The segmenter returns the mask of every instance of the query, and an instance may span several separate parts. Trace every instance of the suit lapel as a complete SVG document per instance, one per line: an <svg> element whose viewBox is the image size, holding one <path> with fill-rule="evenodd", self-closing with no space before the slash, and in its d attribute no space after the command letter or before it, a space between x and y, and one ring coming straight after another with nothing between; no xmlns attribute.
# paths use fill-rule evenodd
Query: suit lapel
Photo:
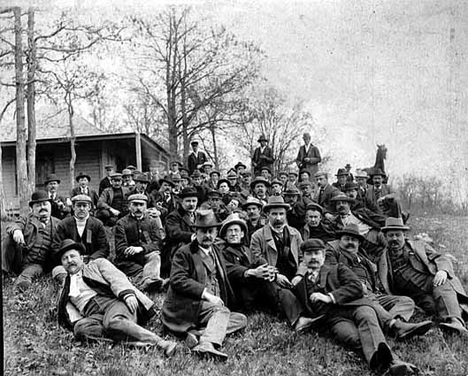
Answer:
<svg viewBox="0 0 468 376"><path fill-rule="evenodd" d="M325 265L323 265L320 271L319 276L319 285L324 288L326 287L326 283L328 274L329 274L330 270L329 266Z"/></svg>

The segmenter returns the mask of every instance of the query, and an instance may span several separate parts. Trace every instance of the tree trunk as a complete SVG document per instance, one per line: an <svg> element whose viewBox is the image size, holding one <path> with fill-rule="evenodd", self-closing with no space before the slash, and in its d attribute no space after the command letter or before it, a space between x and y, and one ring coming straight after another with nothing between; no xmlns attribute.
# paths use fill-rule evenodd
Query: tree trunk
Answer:
<svg viewBox="0 0 468 376"><path fill-rule="evenodd" d="M70 173L70 187L73 188L74 186L75 167L76 157L75 143L76 141L74 126L73 119L74 113L74 109L70 93L67 94L68 98L67 102L67 106L69 118L70 134L70 147L71 155L69 167Z"/></svg>
<svg viewBox="0 0 468 376"><path fill-rule="evenodd" d="M27 158L26 147L27 130L25 124L24 93L23 60L22 31L21 20L21 9L18 7L13 8L15 23L15 67L16 89L16 105L17 135L16 149L17 173L17 177L18 193L20 205L20 214L26 214L28 210L29 193L28 184Z"/></svg>
<svg viewBox="0 0 468 376"><path fill-rule="evenodd" d="M0 146L0 220L3 220L7 218L6 203L3 181L2 157L2 149Z"/></svg>
<svg viewBox="0 0 468 376"><path fill-rule="evenodd" d="M35 77L37 60L36 53L36 42L34 36L34 12L32 8L28 8L28 35L29 57L28 61L27 88L27 109L28 131L28 163L29 191L28 196L35 190L36 180L36 127L35 104Z"/></svg>
<svg viewBox="0 0 468 376"><path fill-rule="evenodd" d="M217 148L216 135L216 128L215 123L210 121L210 129L212 137L213 147L214 160L215 168L218 172L219 170L219 160Z"/></svg>
<svg viewBox="0 0 468 376"><path fill-rule="evenodd" d="M175 63L177 59L177 50L174 44L174 36L175 20L171 14L167 49L168 51L168 58L166 64L166 80L167 106L167 115L169 139L169 152L171 158L176 159L178 150L178 140L177 135L178 131L177 126L176 97L176 87L175 83L176 77L176 70Z"/></svg>

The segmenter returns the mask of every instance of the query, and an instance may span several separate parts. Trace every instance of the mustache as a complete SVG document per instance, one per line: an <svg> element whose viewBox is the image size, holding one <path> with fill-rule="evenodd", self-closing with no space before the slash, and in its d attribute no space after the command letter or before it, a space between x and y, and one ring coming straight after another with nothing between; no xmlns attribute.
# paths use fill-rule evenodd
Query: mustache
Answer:
<svg viewBox="0 0 468 376"><path fill-rule="evenodd" d="M273 225L279 224L277 225L282 224L285 222L282 220L280 220L276 219L275 221L274 219Z"/></svg>
<svg viewBox="0 0 468 376"><path fill-rule="evenodd" d="M349 249L353 249L357 248L355 244L349 244L344 248Z"/></svg>

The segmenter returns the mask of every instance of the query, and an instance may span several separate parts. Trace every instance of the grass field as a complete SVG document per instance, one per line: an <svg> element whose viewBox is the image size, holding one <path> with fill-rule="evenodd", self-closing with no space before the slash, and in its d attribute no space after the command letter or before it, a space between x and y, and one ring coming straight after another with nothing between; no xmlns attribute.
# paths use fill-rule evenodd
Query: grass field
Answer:
<svg viewBox="0 0 468 376"><path fill-rule="evenodd" d="M331 375L361 376L373 375L358 355L339 346L329 337L312 333L301 335L294 334L282 319L259 313L249 316L249 324L244 332L228 338L224 349L230 356L226 363L200 359L194 355L181 342L178 354L168 360L158 349L141 350L129 348L121 345L95 344L89 345L75 342L71 333L58 327L54 308L58 291L48 278L44 278L22 296L14 293L11 280L6 280L3 289L4 375L104 375L109 376L140 375ZM455 337L446 337L437 329L433 329L426 336L403 342L396 342L390 338L389 343L402 359L410 361L419 367L422 375L468 376L468 340ZM454 265L466 288L468 284L468 230L468 217L444 217L432 218L412 218L413 233L426 232L442 250L451 254L459 261ZM150 328L162 335L172 337L163 333L159 318L155 318L149 323ZM156 301L161 305L163 296L159 296Z"/></svg>

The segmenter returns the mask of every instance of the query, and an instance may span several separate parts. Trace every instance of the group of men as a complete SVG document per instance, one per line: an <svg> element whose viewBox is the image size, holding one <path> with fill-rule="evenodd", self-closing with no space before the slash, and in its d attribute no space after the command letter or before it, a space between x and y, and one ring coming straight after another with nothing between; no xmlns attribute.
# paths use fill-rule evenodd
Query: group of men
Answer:
<svg viewBox="0 0 468 376"><path fill-rule="evenodd" d="M16 272L15 288L26 290L36 277L51 270L53 277L62 287L58 312L60 324L74 331L76 338L123 340L138 346L158 345L169 357L176 351L176 342L164 340L141 326L155 314L153 292L167 292L160 314L164 327L181 339L196 353L225 359L229 356L221 350L225 336L246 327L248 314L253 310L263 310L283 316L293 330L300 333L325 327L336 339L362 353L370 368L387 370L396 375L417 373L417 366L400 359L391 349L385 335L401 340L424 334L436 323L442 330L468 337L466 326L468 298L454 271L449 257L436 251L423 241L409 241L407 225L396 194L383 184L384 172L379 170L351 175L349 166L338 170L336 183L330 184L327 173L317 170L320 154L306 133L298 158L299 173L280 173L274 179L271 175L271 152L263 135L252 159L253 176L240 161L222 180L195 144L188 160L188 170L175 161L165 177L157 179L128 168L125 187L122 176L108 168L109 174L101 183L99 196L89 186L90 176L80 173L70 199L61 199L58 217L53 215L56 198L48 187L54 178L55 193L60 182L56 176L49 177L45 191L35 191L30 200L31 213L7 227L8 237L2 249L3 272ZM417 305L433 319L416 323L409 322ZM115 259L110 261L109 232L105 227L114 229Z"/></svg>

